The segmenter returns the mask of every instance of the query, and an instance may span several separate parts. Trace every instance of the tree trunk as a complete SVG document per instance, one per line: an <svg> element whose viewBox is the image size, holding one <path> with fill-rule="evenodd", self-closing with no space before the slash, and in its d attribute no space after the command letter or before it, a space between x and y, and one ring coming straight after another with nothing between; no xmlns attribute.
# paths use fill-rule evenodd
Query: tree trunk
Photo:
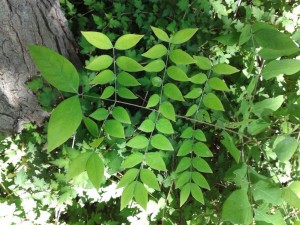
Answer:
<svg viewBox="0 0 300 225"><path fill-rule="evenodd" d="M23 123L29 121L41 124L47 113L43 111L39 105L36 97L26 87L24 83L38 73L28 53L27 46L31 44L46 46L57 51L71 60L77 66L81 65L77 55L73 37L67 26L67 22L61 10L58 0L0 0L0 90L0 133L8 134L21 129Z"/></svg>

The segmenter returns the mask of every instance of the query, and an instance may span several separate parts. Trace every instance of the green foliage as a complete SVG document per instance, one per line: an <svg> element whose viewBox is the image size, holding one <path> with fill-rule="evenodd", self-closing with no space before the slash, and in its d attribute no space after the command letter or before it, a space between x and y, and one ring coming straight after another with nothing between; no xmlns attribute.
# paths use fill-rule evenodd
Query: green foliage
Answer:
<svg viewBox="0 0 300 225"><path fill-rule="evenodd" d="M296 3L285 3L277 1L189 1L183 0L175 2L169 1L105 1L87 0L80 2L63 1L75 33L79 34L79 30L100 30L101 32L83 32L78 37L86 62L86 69L79 72L79 84L75 91L62 90L65 97L52 113L48 127L48 148L53 148L41 165L47 165L50 157L53 162L49 168L42 168L43 173L53 172L46 182L54 184L50 192L61 199L62 211L66 216L59 218L70 224L157 224L296 224L299 216L299 103L299 77L297 33L292 36L287 32L296 19L290 19L288 13ZM18 172L16 178L5 181L4 187L15 185L22 190L30 169ZM38 93L45 93L41 80L29 82L30 88ZM54 54L52 62L59 67L66 61ZM37 67L43 66L43 56L37 57ZM61 80L50 81L59 90ZM46 81L49 72L39 68ZM67 101L75 101L68 107L60 107ZM55 70L59 80L64 71ZM43 49L41 53L47 51L47 58L52 54L51 50ZM78 82L74 76L70 78L70 84ZM11 160L13 154L5 153L5 157ZM39 47L33 45L37 56Z"/></svg>

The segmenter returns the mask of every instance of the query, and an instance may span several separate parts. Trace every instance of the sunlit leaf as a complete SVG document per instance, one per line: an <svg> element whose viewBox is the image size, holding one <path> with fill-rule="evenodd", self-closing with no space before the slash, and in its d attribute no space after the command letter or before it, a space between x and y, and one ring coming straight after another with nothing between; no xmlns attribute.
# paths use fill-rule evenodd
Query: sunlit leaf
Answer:
<svg viewBox="0 0 300 225"><path fill-rule="evenodd" d="M86 39L89 43L96 47L100 49L107 50L112 48L113 46L109 38L104 34L99 32L94 32L89 31L85 32L81 32L82 34Z"/></svg>
<svg viewBox="0 0 300 225"><path fill-rule="evenodd" d="M180 90L175 84L171 83L166 83L168 84L165 84L163 89L164 93L168 98L178 101L185 101Z"/></svg>
<svg viewBox="0 0 300 225"><path fill-rule="evenodd" d="M129 115L127 111L127 110L120 106L117 106L113 108L112 113L113 118L117 120L122 123L129 124L131 124L130 116Z"/></svg>
<svg viewBox="0 0 300 225"><path fill-rule="evenodd" d="M129 72L138 72L144 70L144 67L139 64L138 62L131 58L125 56L121 56L117 58L116 63L122 70Z"/></svg>
<svg viewBox="0 0 300 225"><path fill-rule="evenodd" d="M131 168L139 164L143 161L144 157L144 155L142 153L138 152L134 152L134 153L126 157L121 166L121 167L125 169L127 168Z"/></svg>
<svg viewBox="0 0 300 225"><path fill-rule="evenodd" d="M165 163L159 153L155 152L150 152L152 153L147 153L145 157L146 164L152 168L156 170L165 171L166 171L166 167Z"/></svg>
<svg viewBox="0 0 300 225"><path fill-rule="evenodd" d="M117 79L118 83L124 86L137 86L142 85L136 80L137 79L128 73L123 71L119 75L118 73Z"/></svg>
<svg viewBox="0 0 300 225"><path fill-rule="evenodd" d="M174 80L183 82L188 81L189 81L189 78L183 70L176 66L170 66L169 68L168 66L167 72L168 76Z"/></svg>
<svg viewBox="0 0 300 225"><path fill-rule="evenodd" d="M74 96L65 100L58 105L54 110L51 115L48 126L47 141L48 139L48 151L51 151L58 147L65 142L72 136L79 126L81 122L83 117L81 107L78 96Z"/></svg>
<svg viewBox="0 0 300 225"><path fill-rule="evenodd" d="M147 147L149 142L149 141L146 137L141 135L138 135L128 141L127 146L133 148L142 149Z"/></svg>
<svg viewBox="0 0 300 225"><path fill-rule="evenodd" d="M192 56L191 56L187 53L184 51L180 49L174 49L176 50L172 50L169 55L170 55L170 57L171 61L177 64L181 64L186 65L195 63L195 61Z"/></svg>
<svg viewBox="0 0 300 225"><path fill-rule="evenodd" d="M86 168L88 176L91 181L93 185L96 189L99 189L103 178L104 176L104 165L102 159L98 156L99 155L95 153L91 155L86 164Z"/></svg>
<svg viewBox="0 0 300 225"><path fill-rule="evenodd" d="M157 38L165 42L169 42L169 38L166 32L158 28L151 26L151 28Z"/></svg>
<svg viewBox="0 0 300 225"><path fill-rule="evenodd" d="M157 44L152 47L146 52L141 55L147 58L153 59L160 58L165 55L166 55L167 51L167 49L164 45L160 44Z"/></svg>
<svg viewBox="0 0 300 225"><path fill-rule="evenodd" d="M175 122L175 110L173 106L170 102L163 102L160 106L159 111L162 115L168 119L169 119Z"/></svg>
<svg viewBox="0 0 300 225"><path fill-rule="evenodd" d="M151 145L155 148L161 150L169 151L173 151L174 149L171 143L170 142L164 135L160 134L155 134L157 135L152 136L151 141Z"/></svg>
<svg viewBox="0 0 300 225"><path fill-rule="evenodd" d="M115 44L115 48L118 50L124 50L129 49L135 46L143 37L143 35L131 34L125 34L118 38Z"/></svg>
<svg viewBox="0 0 300 225"><path fill-rule="evenodd" d="M115 120L107 120L104 125L104 131L108 134L113 137L120 138L125 138L124 129L122 125L119 121Z"/></svg>
<svg viewBox="0 0 300 225"><path fill-rule="evenodd" d="M181 44L188 41L189 40L193 37L193 35L199 30L196 28L186 28L188 29L183 29L175 33L171 41L171 43L176 44Z"/></svg>
<svg viewBox="0 0 300 225"><path fill-rule="evenodd" d="M140 175L141 181L149 187L154 189L160 191L160 188L155 175L151 170L147 169L143 169L140 171Z"/></svg>
<svg viewBox="0 0 300 225"><path fill-rule="evenodd" d="M101 85L106 84L114 80L115 79L115 75L114 75L113 71L109 70L105 70L101 72L89 83L92 84L99 84Z"/></svg>
<svg viewBox="0 0 300 225"><path fill-rule="evenodd" d="M205 95L204 95L203 99L203 103L207 108L220 111L225 111L222 103L218 97L213 93L209 93Z"/></svg>
<svg viewBox="0 0 300 225"><path fill-rule="evenodd" d="M79 81L79 77L76 69L70 61L61 55L50 49L42 46L38 46L30 45L28 48L31 56L36 66L41 73L44 79L56 88L62 91L74 93L78 93Z"/></svg>
<svg viewBox="0 0 300 225"><path fill-rule="evenodd" d="M113 62L113 58L111 56L107 55L102 55L93 59L86 67L86 69L92 70L95 71L99 71L105 69L106 69L110 66L111 66Z"/></svg>

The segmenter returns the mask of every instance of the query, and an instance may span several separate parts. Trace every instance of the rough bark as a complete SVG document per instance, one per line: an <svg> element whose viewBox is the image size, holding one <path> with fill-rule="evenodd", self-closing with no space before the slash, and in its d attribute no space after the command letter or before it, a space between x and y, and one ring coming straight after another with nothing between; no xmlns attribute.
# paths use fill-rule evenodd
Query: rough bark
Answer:
<svg viewBox="0 0 300 225"><path fill-rule="evenodd" d="M25 86L26 81L38 73L28 53L27 46L30 44L42 45L54 49L68 58L76 65L80 65L80 61L77 57L75 43L71 33L68 28L66 20L60 8L58 0L0 0L0 90L0 133L8 134L20 130L25 121L35 122L40 125L47 114L42 110L38 103L37 99Z"/></svg>

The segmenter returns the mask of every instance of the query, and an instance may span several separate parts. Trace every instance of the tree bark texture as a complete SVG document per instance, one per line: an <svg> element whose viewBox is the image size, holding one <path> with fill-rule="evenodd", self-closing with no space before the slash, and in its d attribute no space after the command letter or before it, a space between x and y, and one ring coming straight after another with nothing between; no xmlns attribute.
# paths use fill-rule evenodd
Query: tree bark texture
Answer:
<svg viewBox="0 0 300 225"><path fill-rule="evenodd" d="M4 134L8 134L22 129L22 124L27 121L35 122L40 125L47 114L43 111L39 105L36 97L25 86L26 81L38 73L28 53L27 46L31 44L46 46L57 51L71 60L75 65L79 66L80 62L76 52L76 46L72 35L68 28L66 20L61 10L58 0L0 0L0 96L0 133Z"/></svg>

